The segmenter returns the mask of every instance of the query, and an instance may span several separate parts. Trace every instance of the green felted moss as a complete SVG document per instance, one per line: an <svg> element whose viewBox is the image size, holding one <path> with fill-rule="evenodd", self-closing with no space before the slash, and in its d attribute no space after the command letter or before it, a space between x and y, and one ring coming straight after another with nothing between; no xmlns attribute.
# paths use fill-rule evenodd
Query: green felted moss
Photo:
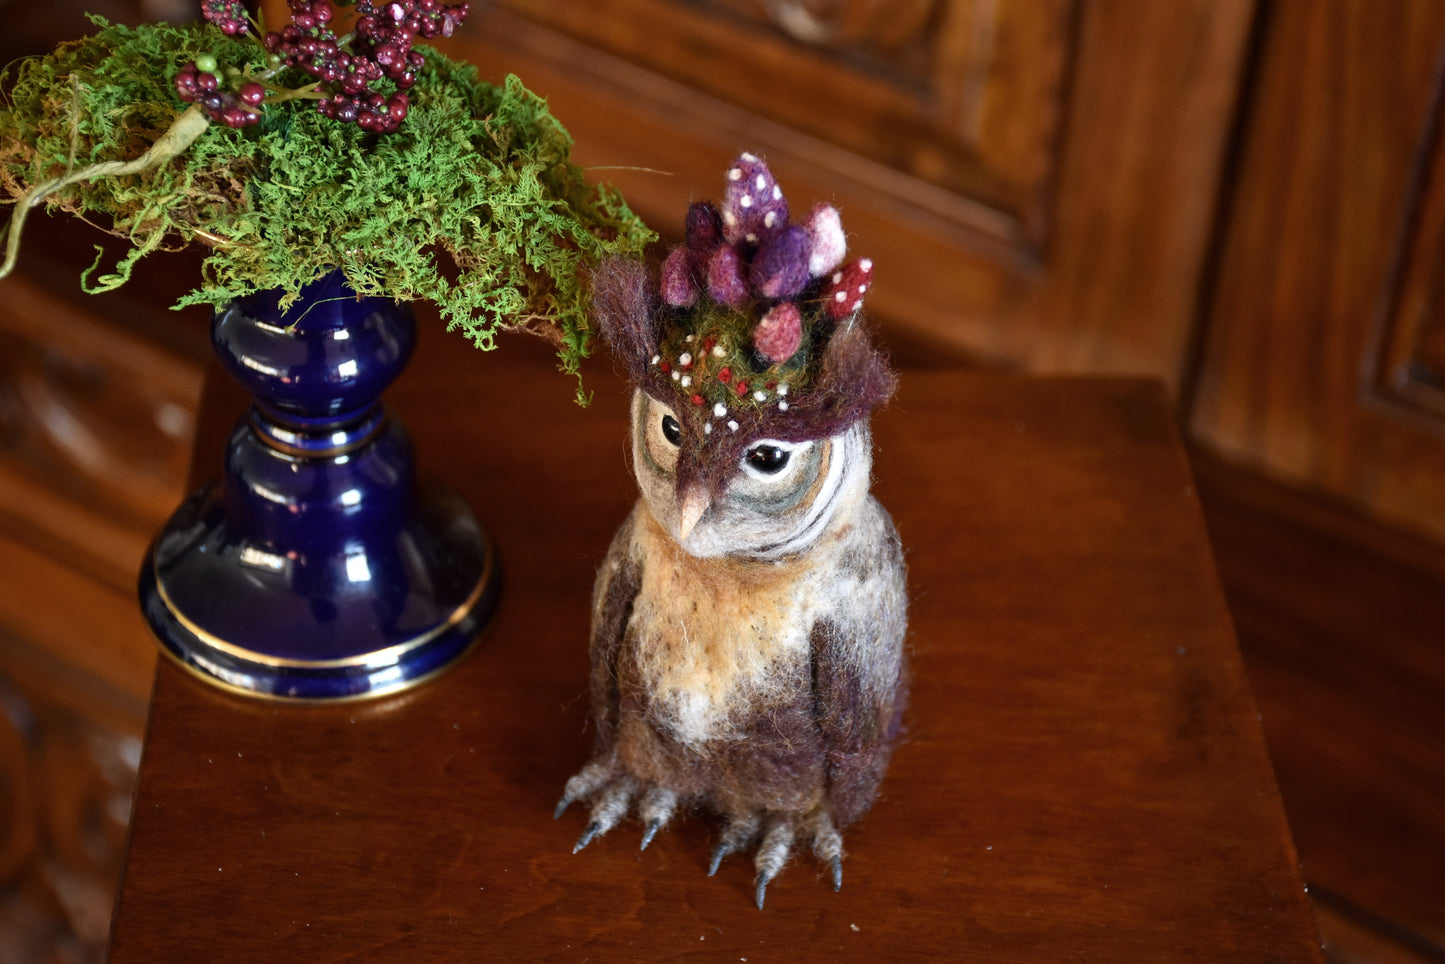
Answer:
<svg viewBox="0 0 1445 964"><path fill-rule="evenodd" d="M528 328L555 341L563 369L573 373L588 349L586 266L609 254L637 254L653 236L613 189L590 185L569 158L571 140L545 104L511 76L500 87L481 80L473 68L420 46L427 62L411 92L411 109L399 131L381 136L323 117L305 97L309 76L293 71L272 81L302 91L299 98L265 107L260 124L237 130L213 122L177 157L138 173L102 176L67 185L44 199L48 208L78 215L130 240L134 247L117 265L89 270L82 281L88 291L105 291L124 283L136 261L149 253L199 242L210 246L199 287L176 305L221 304L259 289L280 288L292 293L335 266L360 294L434 302L450 328L460 330L479 347L490 348L499 329ZM99 32L7 70L8 101L0 118L0 188L14 200L37 185L91 165L139 158L184 112L171 80L177 69L204 52L214 55L222 67L254 76L269 67L266 53L253 39L229 37L210 25L124 27L97 20Z"/></svg>

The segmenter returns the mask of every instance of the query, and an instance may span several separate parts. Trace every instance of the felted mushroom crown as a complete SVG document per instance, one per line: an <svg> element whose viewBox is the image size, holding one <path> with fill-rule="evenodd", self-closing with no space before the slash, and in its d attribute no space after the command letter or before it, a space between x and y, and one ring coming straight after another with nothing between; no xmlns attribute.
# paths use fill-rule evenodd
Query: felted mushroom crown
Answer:
<svg viewBox="0 0 1445 964"><path fill-rule="evenodd" d="M868 258L845 262L846 241L838 211L829 204L816 204L802 223L791 222L788 202L765 162L746 152L728 170L722 204L692 203L686 216L685 244L672 248L662 265L658 284L640 262L610 262L595 278L595 313L603 333L639 388L668 403L685 423L693 423L692 448L740 449L759 437L794 442L836 434L889 398L896 382L858 316L874 270Z"/></svg>

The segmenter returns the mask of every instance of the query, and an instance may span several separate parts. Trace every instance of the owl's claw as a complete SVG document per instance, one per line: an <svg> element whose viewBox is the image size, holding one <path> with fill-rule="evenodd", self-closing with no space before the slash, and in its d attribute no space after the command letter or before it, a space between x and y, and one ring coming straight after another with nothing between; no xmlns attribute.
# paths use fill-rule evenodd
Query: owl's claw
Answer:
<svg viewBox="0 0 1445 964"><path fill-rule="evenodd" d="M713 851L708 871L708 876L714 876L723 858L732 853L744 849L749 846L757 833L759 821L755 815L734 816L724 830L721 838Z"/></svg>
<svg viewBox="0 0 1445 964"><path fill-rule="evenodd" d="M590 763L568 780L564 788L564 793L554 809L554 819L559 819L572 802L591 796L604 786L612 782L616 774L616 768L610 759Z"/></svg>
<svg viewBox="0 0 1445 964"><path fill-rule="evenodd" d="M626 776L619 776L607 783L598 795L592 807L589 824L574 847L573 854L577 853L598 837L612 829L628 811L631 799L636 789L636 781Z"/></svg>
<svg viewBox="0 0 1445 964"><path fill-rule="evenodd" d="M669 822L675 811L677 800L677 793L662 787L653 787L644 795L639 807L639 816L646 825L640 845L640 850L645 850L660 829Z"/></svg>
<svg viewBox="0 0 1445 964"><path fill-rule="evenodd" d="M755 860L755 867L757 871L755 899L759 910L763 909L764 905L766 886L780 871L790 855L794 836L793 820L791 816L778 816L771 821L760 845Z"/></svg>

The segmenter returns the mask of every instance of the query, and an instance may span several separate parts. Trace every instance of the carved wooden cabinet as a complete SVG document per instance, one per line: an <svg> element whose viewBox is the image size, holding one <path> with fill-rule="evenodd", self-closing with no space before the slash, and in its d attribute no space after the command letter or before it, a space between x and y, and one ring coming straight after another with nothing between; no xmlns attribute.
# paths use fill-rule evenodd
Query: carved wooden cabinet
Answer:
<svg viewBox="0 0 1445 964"><path fill-rule="evenodd" d="M741 149L756 149L768 159L791 198L837 202L858 248L881 266L869 304L897 348L912 344L990 364L1046 370L1148 372L1177 385L1190 351L1196 302L1251 22L1251 0L1151 3L1004 0L946 2L939 0L602 0L584 5L555 0L497 0L453 46L495 77L513 70L547 98L578 140L577 158L620 186L638 210L662 230L677 231L688 199L719 194L723 168Z"/></svg>
<svg viewBox="0 0 1445 964"><path fill-rule="evenodd" d="M1260 66L1244 122L1239 173L1220 246L1221 269L1206 322L1208 338L1191 425L1196 436L1235 463L1323 493L1387 524L1445 543L1445 273L1445 142L1441 142L1445 83L1445 7L1433 0L1394 0L1385 4L1354 2L1278 4L1262 29Z"/></svg>

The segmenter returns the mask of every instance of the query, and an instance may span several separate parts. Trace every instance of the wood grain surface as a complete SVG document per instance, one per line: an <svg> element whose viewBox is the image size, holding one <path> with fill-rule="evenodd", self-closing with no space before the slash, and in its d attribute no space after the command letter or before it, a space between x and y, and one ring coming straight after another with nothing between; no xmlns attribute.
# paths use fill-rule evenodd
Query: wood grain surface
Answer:
<svg viewBox="0 0 1445 964"><path fill-rule="evenodd" d="M1197 499L1160 388L1152 382L937 373L913 375L876 425L876 492L894 514L910 556L914 677L907 732L874 811L846 832L845 886L835 895L808 854L797 858L770 887L766 912L753 908L751 861L735 858L705 877L713 823L690 816L639 854L635 822L572 855L582 816L550 817L563 782L587 757L585 642L592 572L635 495L626 462L626 392L605 361L590 366L594 405L581 411L540 345L512 340L491 358L425 330L421 355L388 397L414 433L421 462L478 507L500 546L508 583L495 619L466 660L439 680L384 702L301 708L238 699L207 689L166 661L158 669L111 961L631 960L1320 961L1318 939L1203 530ZM209 475L237 400L213 385L203 406L197 465Z"/></svg>

